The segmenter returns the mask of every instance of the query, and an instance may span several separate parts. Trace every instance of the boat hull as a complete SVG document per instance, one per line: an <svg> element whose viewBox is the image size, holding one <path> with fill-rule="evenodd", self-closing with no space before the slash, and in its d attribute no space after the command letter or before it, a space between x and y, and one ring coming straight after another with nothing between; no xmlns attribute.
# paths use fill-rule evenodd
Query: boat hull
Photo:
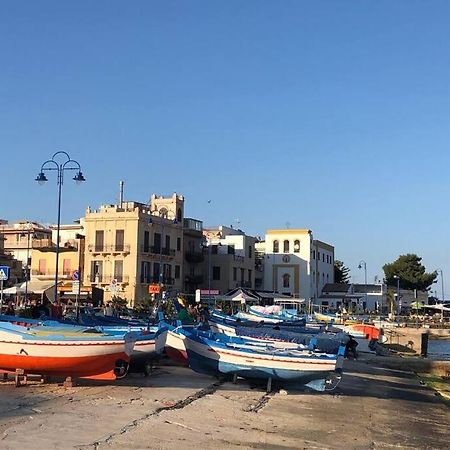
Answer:
<svg viewBox="0 0 450 450"><path fill-rule="evenodd" d="M42 337L26 329L22 332L23 327L9 325L9 329L3 328L0 332L0 369L10 371L21 369L28 373L34 374L111 380L116 378L115 371L116 367L123 366L123 362L129 362L135 340L127 336L120 339L99 337L95 336L83 338L70 338L60 335Z"/></svg>
<svg viewBox="0 0 450 450"><path fill-rule="evenodd" d="M237 375L244 378L255 379L266 379L270 378L283 381L294 381L302 383L307 383L314 380L325 380L331 373L342 371L343 355L323 358L314 356L301 358L289 357L278 357L274 355L253 353L230 349L225 349L213 346L209 341L205 343L199 342L188 335L185 340L190 367L195 371L211 375Z"/></svg>
<svg viewBox="0 0 450 450"><path fill-rule="evenodd" d="M188 366L188 357L186 348L185 343L185 336L181 334L176 333L172 331L168 331L165 345L165 349L167 356L175 362L179 364L184 366Z"/></svg>

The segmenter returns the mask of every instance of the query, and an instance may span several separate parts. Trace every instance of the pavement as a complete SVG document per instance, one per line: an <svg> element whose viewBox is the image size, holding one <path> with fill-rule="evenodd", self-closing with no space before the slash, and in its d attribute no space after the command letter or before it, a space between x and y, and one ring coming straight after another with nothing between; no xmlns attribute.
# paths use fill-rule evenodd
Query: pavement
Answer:
<svg viewBox="0 0 450 450"><path fill-rule="evenodd" d="M417 377L410 372L383 368L373 360L346 361L344 378L336 390L330 393L318 393L307 390L280 389L268 395L261 386L252 386L243 379L236 383L219 383L216 379L194 373L190 369L162 363L149 378L135 373L110 385L106 385L86 380L71 388L65 388L55 383L33 383L16 389L11 382L0 382L0 449L52 449L217 449L238 447L245 449L376 449L380 448L435 449L447 448L450 440L450 410L432 390L422 385Z"/></svg>

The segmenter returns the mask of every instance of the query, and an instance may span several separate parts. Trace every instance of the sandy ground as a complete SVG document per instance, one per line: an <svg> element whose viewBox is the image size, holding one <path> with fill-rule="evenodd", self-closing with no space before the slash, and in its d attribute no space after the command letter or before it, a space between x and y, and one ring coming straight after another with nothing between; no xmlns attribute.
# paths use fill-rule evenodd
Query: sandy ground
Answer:
<svg viewBox="0 0 450 450"><path fill-rule="evenodd" d="M447 449L450 441L450 409L440 401L433 391L421 385L412 373L379 368L374 361L369 363L361 361L346 363L344 380L334 393L316 393L298 390L280 391L267 395L261 387L252 387L243 379L236 384L228 383L219 384L215 379L193 373L190 369L161 364L150 378L135 373L109 386L86 381L75 387L67 389L55 384L32 384L17 389L10 383L0 383L0 449L216 449L237 447L256 449L361 449L394 448Z"/></svg>

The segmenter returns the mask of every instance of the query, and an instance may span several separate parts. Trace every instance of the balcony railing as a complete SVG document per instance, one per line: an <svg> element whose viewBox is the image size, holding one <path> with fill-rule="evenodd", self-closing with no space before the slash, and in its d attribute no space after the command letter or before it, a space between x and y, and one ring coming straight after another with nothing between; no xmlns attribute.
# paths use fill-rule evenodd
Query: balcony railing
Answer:
<svg viewBox="0 0 450 450"><path fill-rule="evenodd" d="M92 253L106 253L104 254L113 253L130 253L130 245L128 244L112 244L104 245L90 244L88 247L88 251Z"/></svg>
<svg viewBox="0 0 450 450"><path fill-rule="evenodd" d="M203 252L199 251L186 251L185 254L185 258L187 262L192 263L199 263L204 261L204 256Z"/></svg>
<svg viewBox="0 0 450 450"><path fill-rule="evenodd" d="M148 284L159 284L160 280L159 276L153 275L151 276L141 276L140 281L141 283ZM164 285L173 285L175 280L173 279L175 278L167 277L162 277L160 282Z"/></svg>
<svg viewBox="0 0 450 450"><path fill-rule="evenodd" d="M170 256L171 257L175 256L175 249L172 249L164 247L162 248L158 246L148 246L142 245L141 248L141 252L144 253L156 255Z"/></svg>
<svg viewBox="0 0 450 450"><path fill-rule="evenodd" d="M37 276L55 276L56 269L48 269L42 270L36 269L32 269L30 274ZM75 269L71 270L58 270L58 275L60 276L71 277L72 274Z"/></svg>
<svg viewBox="0 0 450 450"><path fill-rule="evenodd" d="M90 274L89 273L88 278L91 283L108 284L113 284L114 282L118 284L125 284L129 283L129 276L127 275L112 275L94 274Z"/></svg>

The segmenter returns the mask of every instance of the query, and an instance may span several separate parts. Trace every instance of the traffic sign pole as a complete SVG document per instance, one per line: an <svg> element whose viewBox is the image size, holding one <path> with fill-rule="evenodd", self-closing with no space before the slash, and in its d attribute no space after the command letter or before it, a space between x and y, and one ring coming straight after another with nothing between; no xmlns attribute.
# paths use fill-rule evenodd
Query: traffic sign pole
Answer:
<svg viewBox="0 0 450 450"><path fill-rule="evenodd" d="M1 314L3 306L3 288L4 282L2 278L0 281L0 314Z"/></svg>

